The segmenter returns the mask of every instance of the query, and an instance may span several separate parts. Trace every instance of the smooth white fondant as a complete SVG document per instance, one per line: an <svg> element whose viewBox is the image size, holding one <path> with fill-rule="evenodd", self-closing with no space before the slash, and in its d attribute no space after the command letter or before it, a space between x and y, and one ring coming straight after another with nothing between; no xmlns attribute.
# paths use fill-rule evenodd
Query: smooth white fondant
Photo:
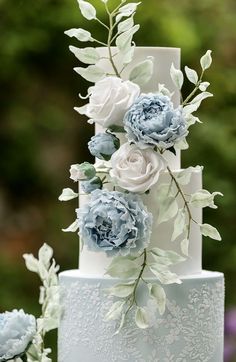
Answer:
<svg viewBox="0 0 236 362"><path fill-rule="evenodd" d="M133 61L125 69L121 75L124 80L128 79L131 69L136 65L150 56L153 57L154 67L153 75L146 85L141 86L141 90L143 93L156 92L158 91L158 83L163 84L172 92L174 93L172 99L175 106L180 105L180 95L173 83L170 76L170 70L172 62L178 70L180 67L180 54L181 52L179 48L151 47L136 47ZM177 155L175 156L168 151L166 154L171 169L176 170L181 169L180 158L180 151L177 151ZM112 67L108 59L102 59L96 64L107 71L105 72L112 72ZM104 57L108 57L108 52L107 48L101 47L102 48L97 48L100 54ZM117 55L114 59L119 70L123 68L119 55ZM95 127L95 133L104 132L104 129L100 125L96 124ZM120 134L119 137L122 143L128 142L124 135ZM112 49L113 54L117 53L116 47Z"/></svg>
<svg viewBox="0 0 236 362"><path fill-rule="evenodd" d="M158 247L167 250L172 250L180 253L180 238L173 242L170 241L173 230L173 220L158 225L158 207L155 195L159 183L170 183L170 178L169 174L165 172L165 173L161 175L159 182L154 186L149 195L143 195L143 200L150 212L152 212L154 218L153 223L153 227L151 239L148 249L155 247ZM189 251L189 257L183 262L182 262L171 269L181 275L190 275L196 273L200 273L202 269L202 237L198 226L192 222L191 229ZM87 275L90 274L100 276L104 275L106 269L112 260L103 252L94 252L87 249L86 245L85 245L81 254L79 266L82 273ZM199 190L202 188L202 171L195 171L192 176L189 184L183 188L186 194L190 194ZM195 221L202 223L202 209L196 208L192 208L192 215ZM88 203L89 196L85 195L80 195L80 207Z"/></svg>
<svg viewBox="0 0 236 362"><path fill-rule="evenodd" d="M60 273L61 299L63 313L58 332L58 362L117 362L121 361L132 362L223 362L223 330L224 308L224 285L223 274L215 272L203 272L199 275L184 277L182 285L171 285L165 286L167 297L167 306L165 314L161 317L157 312L153 316L153 326L144 330L139 329L135 324L132 311L119 335L113 335L117 328L117 323L112 321L106 322L104 318L115 299L107 296L105 290L113 286L116 281L114 279L85 277L77 270ZM147 289L144 284L139 287L139 291L137 296L139 305L146 304Z"/></svg>
<svg viewBox="0 0 236 362"><path fill-rule="evenodd" d="M136 47L133 60L125 69L121 74L122 79L127 80L131 71L134 66L147 59L147 57L152 57L154 65L154 71L152 76L150 80L145 84L141 86L141 90L143 93L156 92L158 91L158 84L165 84L166 88L170 90L170 92L174 92L172 99L175 106L179 106L180 98L179 93L176 88L172 81L170 74L170 70L172 62L178 70L180 67L180 57L181 51L179 48L157 47ZM113 72L113 69L109 60L107 59L102 59L96 64L108 72ZM122 62L119 54L113 59L119 71L123 68ZM108 49L103 47L97 49L103 58L108 57ZM113 54L117 53L117 48L112 48Z"/></svg>
<svg viewBox="0 0 236 362"><path fill-rule="evenodd" d="M63 280L63 278L75 279L79 278L84 279L96 279L98 278L97 274L86 274L82 271L78 269L73 269L71 270L67 270L60 273L60 279ZM187 280L203 279L205 278L209 279L210 278L214 278L219 277L224 275L220 272L214 271L203 270L199 273L197 273L189 275L181 275L179 276L182 281ZM102 280L111 280L111 278L110 277L106 275L102 277ZM154 279L152 280L156 280L154 276L153 278L149 278L149 280Z"/></svg>

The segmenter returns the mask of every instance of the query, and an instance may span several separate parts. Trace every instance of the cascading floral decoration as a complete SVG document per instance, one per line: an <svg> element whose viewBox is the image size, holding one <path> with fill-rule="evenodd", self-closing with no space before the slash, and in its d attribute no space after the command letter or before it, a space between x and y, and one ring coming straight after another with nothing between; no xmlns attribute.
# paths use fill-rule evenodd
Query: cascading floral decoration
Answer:
<svg viewBox="0 0 236 362"><path fill-rule="evenodd" d="M60 297L57 272L58 273L59 268L53 258L53 251L51 247L45 244L40 248L38 255L38 259L31 254L23 254L27 269L39 275L41 282L39 303L42 307L42 312L40 317L36 319L33 315L26 314L23 310L14 310L11 312L0 313L0 362L51 362L52 360L49 356L51 349L45 347L45 335L50 331L58 327L61 314Z"/></svg>
<svg viewBox="0 0 236 362"><path fill-rule="evenodd" d="M157 85L156 93L143 94L139 88L152 78L153 68L152 57L148 57L131 69L128 80L121 79L124 71L133 60L135 48L133 37L140 27L134 23L134 16L140 3L129 3L123 0L112 10L108 0L102 0L108 19L108 24L103 23L98 17L96 9L89 1L77 0L83 17L90 21L94 20L108 31L107 42L97 39L88 31L82 28L67 30L65 34L82 42L92 42L93 47L78 48L73 46L69 47L79 61L88 66L78 67L74 70L86 80L95 84L88 88L88 105L74 109L89 118L89 123L96 123L104 128L104 132L94 135L88 144L91 154L104 162L102 168L87 163L71 165L70 178L76 182L80 181L82 191L90 195L87 205L76 210L77 218L64 232L75 232L79 229L81 240L87 247L98 252L104 252L113 257L106 273L111 277L123 280L107 291L116 299L106 316L106 320L119 320L117 334L124 324L128 313L133 313L137 326L144 329L151 325L151 317L147 302L147 307L140 306L137 294L140 283L146 285L149 298L155 306L156 312L162 315L165 311L166 301L165 284L181 283L179 276L170 270L172 265L183 262L188 256L189 240L192 224L197 223L202 235L221 241L220 233L210 224L199 224L192 216L192 208L216 207L214 199L220 192L211 193L202 189L190 195L185 195L184 186L188 184L192 175L200 166L190 167L177 173L172 171L165 156L167 150L175 154L177 149L183 150L189 148L186 139L191 125L202 122L194 115L204 99L214 96L206 90L210 84L204 80L205 71L211 66L212 61L210 49L200 60L201 70L200 75L194 70L186 66L185 74L172 64L170 71L171 79L181 95L181 105L175 109L172 100L173 94L162 84ZM158 185L157 194L158 224L173 219L174 225L171 241L175 240L181 236L180 247L181 255L171 250L148 247L152 228L152 216L143 202L142 195L151 192L154 185ZM66 187L59 198L60 202L77 198L80 194ZM182 98L181 91L185 76L193 85L193 89L186 99ZM159 183L160 175L165 172L169 175L169 183ZM121 146L116 133L124 133L128 140ZM111 69L106 71L99 64L105 58L110 64ZM146 271L152 274L156 281L151 283L145 280ZM122 64L121 70L117 64L117 56ZM104 47L101 51L96 45Z"/></svg>

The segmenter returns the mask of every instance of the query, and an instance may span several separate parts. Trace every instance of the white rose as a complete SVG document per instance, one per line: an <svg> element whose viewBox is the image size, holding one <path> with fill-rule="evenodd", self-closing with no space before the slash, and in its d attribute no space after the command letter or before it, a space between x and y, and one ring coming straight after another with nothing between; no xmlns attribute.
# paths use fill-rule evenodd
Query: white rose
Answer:
<svg viewBox="0 0 236 362"><path fill-rule="evenodd" d="M156 152L151 148L144 149L140 149L134 144L126 143L120 147L119 150L114 153L111 158L111 163L112 169L110 172L111 177L117 185L131 192L137 192L143 193L149 190L153 185L157 183L161 171L165 168L166 164L164 159L161 155Z"/></svg>
<svg viewBox="0 0 236 362"><path fill-rule="evenodd" d="M79 108L75 108L79 113L85 115L90 119L88 123L97 123L106 128L113 125L123 125L123 119L126 112L131 106L139 95L140 94L140 90L139 86L135 84L130 81L124 81L117 77L111 76L103 79L99 81L93 86L89 88L88 93L90 96L88 104L84 106Z"/></svg>

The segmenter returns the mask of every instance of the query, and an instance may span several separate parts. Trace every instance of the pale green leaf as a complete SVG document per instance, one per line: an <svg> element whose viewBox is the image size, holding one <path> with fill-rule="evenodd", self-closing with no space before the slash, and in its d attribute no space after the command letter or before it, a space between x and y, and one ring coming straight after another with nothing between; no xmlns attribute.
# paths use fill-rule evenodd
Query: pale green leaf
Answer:
<svg viewBox="0 0 236 362"><path fill-rule="evenodd" d="M174 217L175 217L178 211L178 204L175 198L173 197L168 197L168 198L161 200L161 202L157 205L159 206L158 221L159 224L170 220Z"/></svg>
<svg viewBox="0 0 236 362"><path fill-rule="evenodd" d="M96 10L94 6L90 3L86 1L82 0L77 0L80 8L81 13L87 20L91 20L96 18Z"/></svg>
<svg viewBox="0 0 236 362"><path fill-rule="evenodd" d="M199 85L199 89L203 92L206 91L210 84L209 82L203 82Z"/></svg>
<svg viewBox="0 0 236 362"><path fill-rule="evenodd" d="M158 186L157 195L157 200L160 201L168 197L172 197L175 196L176 192L176 185L175 187L174 183L163 183Z"/></svg>
<svg viewBox="0 0 236 362"><path fill-rule="evenodd" d="M192 69L187 66L185 66L185 72L187 77L190 82L196 85L198 81L198 75L196 71Z"/></svg>
<svg viewBox="0 0 236 362"><path fill-rule="evenodd" d="M78 40L82 42L93 41L95 40L91 37L91 33L81 28L74 28L69 30L68 30L64 32L67 36L71 37L75 37Z"/></svg>
<svg viewBox="0 0 236 362"><path fill-rule="evenodd" d="M200 224L200 228L202 235L203 235L207 237L209 237L215 240L221 241L222 239L219 233L216 228L208 224L202 224L201 226Z"/></svg>
<svg viewBox="0 0 236 362"><path fill-rule="evenodd" d="M170 74L173 82L178 89L181 90L182 86L183 86L184 78L183 74L181 70L175 68L174 64L172 63L170 71Z"/></svg>
<svg viewBox="0 0 236 362"><path fill-rule="evenodd" d="M124 325L125 321L126 313L123 313L121 316L121 318L119 326L115 333L112 335L114 336L119 334Z"/></svg>
<svg viewBox="0 0 236 362"><path fill-rule="evenodd" d="M166 294L164 290L160 285L156 284L148 284L149 293L151 297L152 298L156 301L157 305L160 315L163 315L165 311L166 303Z"/></svg>
<svg viewBox="0 0 236 362"><path fill-rule="evenodd" d="M121 7L120 6L119 12L123 14L125 13L128 14L129 12L129 16L132 15L133 12L135 12L139 4L140 6L141 2L137 2L139 3L130 3L125 5Z"/></svg>
<svg viewBox="0 0 236 362"><path fill-rule="evenodd" d="M182 283L177 274L173 273L167 268L162 266L155 263L151 264L150 265L150 269L151 271L157 278L162 284L174 284L172 283L180 284Z"/></svg>
<svg viewBox="0 0 236 362"><path fill-rule="evenodd" d="M151 78L153 74L153 57L149 57L148 59L137 64L132 70L129 77L130 81L131 81L141 86L147 83Z"/></svg>
<svg viewBox="0 0 236 362"><path fill-rule="evenodd" d="M131 29L134 25L134 21L133 17L129 17L131 18L126 19L118 24L118 34L125 32Z"/></svg>
<svg viewBox="0 0 236 362"><path fill-rule="evenodd" d="M182 256L175 252L171 250L165 250L155 247L157 248L153 248L149 251L154 255L152 256L157 256L158 259L155 260L157 260L159 264L167 265L171 265L179 263L184 261L185 260Z"/></svg>
<svg viewBox="0 0 236 362"><path fill-rule="evenodd" d="M86 64L95 64L99 61L100 57L99 53L98 52L95 48L90 47L86 48L83 49L72 46L69 47L70 50L76 57L78 59L82 62Z"/></svg>
<svg viewBox="0 0 236 362"><path fill-rule="evenodd" d="M111 295L122 298L128 297L129 295L133 293L134 289L135 282L132 281L132 282L120 284L118 284L111 288L106 291Z"/></svg>
<svg viewBox="0 0 236 362"><path fill-rule="evenodd" d="M201 102L197 102L199 103L189 104L185 106L184 105L183 112L184 117L188 116L193 113L197 111L201 104Z"/></svg>
<svg viewBox="0 0 236 362"><path fill-rule="evenodd" d="M140 307L137 307L135 315L135 321L137 326L141 329L145 329L149 327L149 324L148 317L147 313L145 309Z"/></svg>
<svg viewBox="0 0 236 362"><path fill-rule="evenodd" d="M68 188L64 188L66 189L63 189L62 194L58 197L59 201L68 201L74 199L78 197L78 193L75 193L72 189Z"/></svg>
<svg viewBox="0 0 236 362"><path fill-rule="evenodd" d="M130 50L133 36L139 29L140 27L140 25L136 25L132 27L132 28L125 32L119 35L116 40L116 45L118 48L122 53L126 53Z"/></svg>
<svg viewBox="0 0 236 362"><path fill-rule="evenodd" d="M186 224L186 214L184 209L179 209L178 213L177 214L176 218L174 222L174 228L173 233L171 239L171 241L173 241L177 239L183 232Z"/></svg>
<svg viewBox="0 0 236 362"><path fill-rule="evenodd" d="M187 141L186 142L186 138L183 138L181 139L175 143L175 148L181 150L185 150L189 148L189 145Z"/></svg>
<svg viewBox="0 0 236 362"><path fill-rule="evenodd" d="M201 104L202 101L207 98L212 97L213 97L213 94L209 92L203 92L199 94L193 99L192 100L190 103L191 104L197 104L197 105Z"/></svg>
<svg viewBox="0 0 236 362"><path fill-rule="evenodd" d="M42 247L39 249L38 256L39 262L42 262L46 268L48 268L50 264L50 261L53 255L53 250L50 246L45 243L44 243Z"/></svg>
<svg viewBox="0 0 236 362"><path fill-rule="evenodd" d="M119 318L120 318L123 308L125 304L125 301L118 301L113 304L108 312L105 317L106 322L107 321L111 320L115 320Z"/></svg>
<svg viewBox="0 0 236 362"><path fill-rule="evenodd" d="M124 65L128 64L132 61L134 56L135 46L131 46L126 52L122 52L122 58L121 60Z"/></svg>
<svg viewBox="0 0 236 362"><path fill-rule="evenodd" d="M165 86L164 84L160 84L159 82L158 87L158 92L170 98L172 98L172 97L174 93L175 92L170 92Z"/></svg>
<svg viewBox="0 0 236 362"><path fill-rule="evenodd" d="M91 65L86 68L78 67L73 69L85 79L90 82L94 82L95 83L100 80L104 78L106 74L103 69L95 65Z"/></svg>
<svg viewBox="0 0 236 362"><path fill-rule="evenodd" d="M116 22L119 22L122 18L123 17L128 17L132 15L136 12L138 5L142 3L140 2L138 3L130 3L123 6L119 9L119 13L116 18Z"/></svg>
<svg viewBox="0 0 236 362"><path fill-rule="evenodd" d="M212 51L210 50L208 50L204 56L200 59L200 63L203 70L204 70L208 69L211 65L212 63L212 59L211 55Z"/></svg>
<svg viewBox="0 0 236 362"><path fill-rule="evenodd" d="M61 230L64 232L76 232L78 230L79 226L79 221L77 220L75 220L68 228L64 229Z"/></svg>
<svg viewBox="0 0 236 362"><path fill-rule="evenodd" d="M185 117L185 121L187 122L188 126L189 127L195 124L196 123L202 123L198 117L194 116L191 114L189 114L189 115Z"/></svg>
<svg viewBox="0 0 236 362"><path fill-rule="evenodd" d="M46 295L46 288L42 286L40 286L39 302L40 306L41 305L44 303Z"/></svg>
<svg viewBox="0 0 236 362"><path fill-rule="evenodd" d="M197 208L201 208L208 207L215 209L218 207L214 204L214 197L218 195L222 196L224 195L220 192L217 192L211 193L208 191L203 189L198 191L192 195L191 196L190 201L189 201L191 205Z"/></svg>
<svg viewBox="0 0 236 362"><path fill-rule="evenodd" d="M188 185L191 179L192 174L196 172L200 172L204 169L203 168L202 166L196 166L194 167L190 167L181 171L175 176L176 178L176 179L180 185Z"/></svg>
<svg viewBox="0 0 236 362"><path fill-rule="evenodd" d="M106 270L106 274L110 275L112 277L117 278L115 277L122 278L131 278L136 276L139 271L139 267L136 262L124 257L118 257L114 259L113 260Z"/></svg>
<svg viewBox="0 0 236 362"><path fill-rule="evenodd" d="M187 256L189 255L189 240L186 238L182 240L180 245L182 253Z"/></svg>
<svg viewBox="0 0 236 362"><path fill-rule="evenodd" d="M26 266L28 270L33 272L38 273L38 269L39 263L37 259L31 254L23 254L23 257L25 261Z"/></svg>
<svg viewBox="0 0 236 362"><path fill-rule="evenodd" d="M54 318L50 316L46 317L44 317L43 322L43 328L45 332L48 332L54 329L57 329L58 327L58 318Z"/></svg>
<svg viewBox="0 0 236 362"><path fill-rule="evenodd" d="M38 268L38 273L42 281L43 280L47 280L48 278L48 272L46 268L43 263L39 261Z"/></svg>

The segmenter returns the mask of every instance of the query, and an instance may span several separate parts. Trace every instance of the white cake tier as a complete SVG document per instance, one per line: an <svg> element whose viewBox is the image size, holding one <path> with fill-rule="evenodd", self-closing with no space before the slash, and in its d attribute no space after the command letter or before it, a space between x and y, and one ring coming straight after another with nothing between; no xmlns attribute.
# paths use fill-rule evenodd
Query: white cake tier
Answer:
<svg viewBox="0 0 236 362"><path fill-rule="evenodd" d="M178 70L180 67L180 48L148 47L136 47L135 49L134 58L131 64L129 64L121 74L123 79L128 80L131 69L137 64L141 62L150 56L153 57L154 66L154 70L152 78L146 84L141 87L142 93L157 92L158 88L158 83L163 84L173 93L172 101L176 107L180 104L180 96L179 92L174 85L171 79L170 74L170 69L172 62ZM171 169L176 170L180 169L181 166L180 161L180 153L178 150L176 156L169 152L166 153ZM104 69L107 73L112 72L112 67L108 59L101 59L97 65ZM123 68L120 58L119 53L114 59L116 65L119 71ZM104 57L108 57L108 49L101 47L102 48L97 48L100 54ZM96 125L95 133L104 132L103 128L99 125ZM112 47L112 53L115 54L117 53L117 49ZM125 140L125 136L121 136L122 144Z"/></svg>
<svg viewBox="0 0 236 362"><path fill-rule="evenodd" d="M170 242L173 229L174 220L172 220L158 225L158 206L156 196L159 183L170 183L170 176L166 171L160 178L158 184L153 187L149 195L143 195L142 198L148 209L154 215L152 234L150 243L148 249L155 247L158 247L167 250L173 250L180 253L180 245L181 237L174 242ZM189 275L202 272L202 237L198 226L194 223L191 223L191 228L189 248L189 257L183 262L171 269L181 275ZM82 274L91 275L103 276L107 268L111 261L111 258L107 257L106 252L94 252L87 249L86 244L80 256L80 263L79 267ZM192 175L189 184L183 187L183 191L187 194L191 194L201 189L202 189L202 171L195 171ZM192 215L194 220L198 222L202 222L202 209L196 208L192 208ZM80 207L89 202L89 195L80 195ZM180 200L181 207L183 206Z"/></svg>
<svg viewBox="0 0 236 362"><path fill-rule="evenodd" d="M116 281L113 279L93 277L89 275L86 276L77 271L67 271L60 274L60 283L62 295L61 299L63 314L58 333L58 362L118 362L122 361L131 362L188 362L192 361L201 362L223 362L223 330L224 308L224 283L223 274L215 272L209 272L205 271L198 275L184 277L182 285L171 285L165 286L167 297L167 307L164 316L158 314L153 316L153 326L143 331L135 326L133 314L129 315L128 319L119 335L114 335L116 328L116 322L105 322L104 317L114 301L105 294L105 289L113 286ZM146 285L140 286L138 300L139 304L146 303ZM153 282L153 278L148 281Z"/></svg>

